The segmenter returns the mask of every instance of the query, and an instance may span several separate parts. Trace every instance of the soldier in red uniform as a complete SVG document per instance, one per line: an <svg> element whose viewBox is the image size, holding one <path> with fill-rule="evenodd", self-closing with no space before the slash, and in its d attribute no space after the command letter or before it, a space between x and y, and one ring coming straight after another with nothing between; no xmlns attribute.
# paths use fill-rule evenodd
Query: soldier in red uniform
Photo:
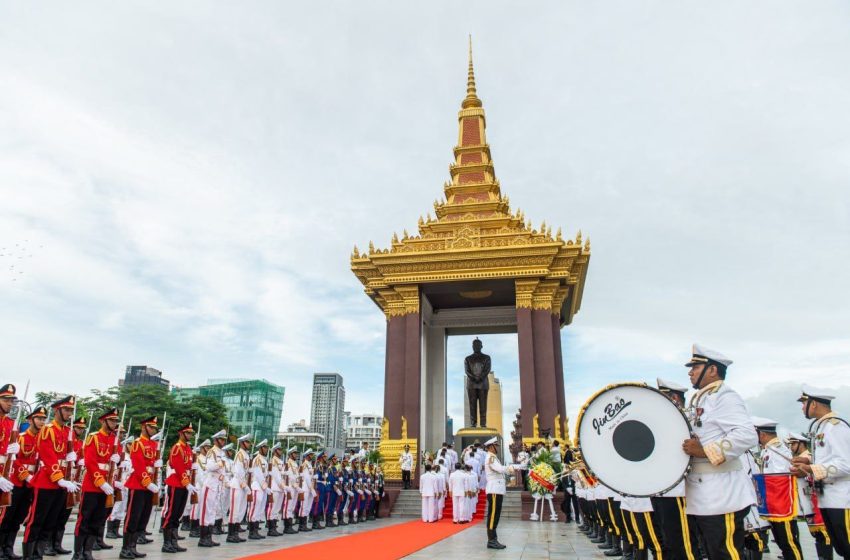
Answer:
<svg viewBox="0 0 850 560"><path fill-rule="evenodd" d="M14 420L10 418L9 414L16 401L16 390L14 385L10 384L5 384L0 389L0 492L7 493L12 492L14 488L14 484L3 475L5 470L6 463L10 460L10 455L16 454L18 450L18 446L17 441L12 441L14 429ZM0 521L5 514L5 507L0 512Z"/></svg>
<svg viewBox="0 0 850 560"><path fill-rule="evenodd" d="M198 491L191 483L191 474L194 457L192 447L188 442L194 433L191 422L178 430L178 440L173 446L169 454L168 465L173 472L166 479L168 498L168 506L163 516L162 524L164 542L161 550L166 553L185 552L186 548L179 546L178 539L178 531L181 515L185 508L190 493Z"/></svg>
<svg viewBox="0 0 850 560"><path fill-rule="evenodd" d="M0 546L2 546L2 556L10 560L20 560L21 557L14 553L14 544L18 531L26 516L32 502L33 490L31 484L37 468L37 435L46 421L47 413L46 407L40 406L33 410L26 418L30 424L25 431L19 435L17 443L20 449L14 459L11 471L13 475L11 480L15 486L12 492L11 503L6 509L0 528Z"/></svg>
<svg viewBox="0 0 850 560"><path fill-rule="evenodd" d="M129 495L125 518L123 544L119 557L123 559L141 558L147 555L136 550L138 536L143 535L151 514L153 493L159 493L159 488L153 478L154 469L162 466L157 456L157 443L151 440L158 430L157 416L145 419L141 423L141 436L133 442L130 452L132 472L125 485Z"/></svg>
<svg viewBox="0 0 850 560"><path fill-rule="evenodd" d="M101 428L86 439L84 447L84 460L85 472L82 484L82 494L75 531L74 552L73 560L93 560L92 551L103 530L109 511L106 506L106 498L114 493L114 489L106 480L110 462L116 462L119 458L115 451L115 433L118 427L119 419L117 408L107 411L99 417Z"/></svg>
<svg viewBox="0 0 850 560"><path fill-rule="evenodd" d="M67 452L70 429L68 425L73 416L75 397L69 396L52 403L54 417L53 421L42 428L37 438L37 451L39 459L39 468L32 482L34 490L33 499L24 535L24 560L34 560L42 556L43 549L37 551L36 546L41 549L45 542L42 537L55 541L60 517L64 512L68 492L75 492L80 488L75 482L65 479L64 468L68 461L76 461L76 456L73 451ZM61 533L58 537L61 542Z"/></svg>
<svg viewBox="0 0 850 560"><path fill-rule="evenodd" d="M72 463L70 480L79 487L81 482L81 472L83 468L83 448L87 419L84 417L78 417L72 424L72 448L75 459ZM65 506L60 515L57 527L52 540L48 538L45 553L50 556L49 550L52 549L56 554L61 555L70 554L71 551L62 547L62 541L67 523L73 508Z"/></svg>

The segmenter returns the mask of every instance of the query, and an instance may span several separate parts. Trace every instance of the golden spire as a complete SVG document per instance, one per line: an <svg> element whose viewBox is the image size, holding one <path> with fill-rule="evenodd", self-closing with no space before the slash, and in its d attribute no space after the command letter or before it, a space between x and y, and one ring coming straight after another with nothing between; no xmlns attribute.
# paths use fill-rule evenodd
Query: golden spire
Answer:
<svg viewBox="0 0 850 560"><path fill-rule="evenodd" d="M469 52L467 94L462 103L462 108L477 107L481 107L483 102L477 97L474 73L472 51L471 33L469 39Z"/></svg>

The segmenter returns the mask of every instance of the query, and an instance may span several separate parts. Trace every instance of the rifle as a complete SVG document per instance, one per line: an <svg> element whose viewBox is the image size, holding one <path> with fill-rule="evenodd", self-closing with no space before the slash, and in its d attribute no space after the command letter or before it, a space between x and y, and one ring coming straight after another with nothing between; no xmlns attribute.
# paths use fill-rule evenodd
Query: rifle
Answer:
<svg viewBox="0 0 850 560"><path fill-rule="evenodd" d="M81 453L85 453L84 446L88 439L90 433L93 417L90 413L88 423L85 434L83 438L83 446L81 446ZM84 465L75 469L73 475L73 482L79 482L83 477L83 471L85 467ZM83 457L78 457L77 460L78 464L80 459L83 459Z"/></svg>
<svg viewBox="0 0 850 560"><path fill-rule="evenodd" d="M195 434L195 439L193 449L197 447L200 433L202 418L198 419L198 428ZM190 479L190 484L194 487L196 483L196 469L192 468ZM190 497L190 504L198 504L198 491L192 493Z"/></svg>
<svg viewBox="0 0 850 560"><path fill-rule="evenodd" d="M164 457L166 435L167 423L167 410L163 415L163 425L160 440L157 442L158 446L159 460L162 461ZM159 489L154 495L152 499L152 506L160 506L161 474L161 467L155 467L154 472L154 479Z"/></svg>
<svg viewBox="0 0 850 560"><path fill-rule="evenodd" d="M23 411L23 405L18 404L18 413L12 430L7 445L17 441L18 439L21 416ZM9 456L7 452L2 470L2 476L8 480L10 479L13 465L16 455ZM0 507L5 507L11 505L11 492L0 493ZM28 393L30 381L28 380L26 385L23 402L25 404Z"/></svg>
<svg viewBox="0 0 850 560"><path fill-rule="evenodd" d="M67 460L67 455L73 452L73 444L74 430L73 426L76 416L78 399L74 395L74 405L72 415L70 419L70 426L68 434L68 438L66 444L66 463L64 477L67 480L73 482L74 464ZM66 501L66 509L72 509L77 502L77 492L67 492Z"/></svg>
<svg viewBox="0 0 850 560"><path fill-rule="evenodd" d="M106 480L113 488L113 495L107 496L106 499L106 508L113 507L115 501L121 501L121 497L120 490L114 487L115 469L115 463L110 460L110 464ZM117 453L120 437L120 432L124 422L126 411L126 401L122 411L120 422L116 430L113 445L113 453Z"/></svg>

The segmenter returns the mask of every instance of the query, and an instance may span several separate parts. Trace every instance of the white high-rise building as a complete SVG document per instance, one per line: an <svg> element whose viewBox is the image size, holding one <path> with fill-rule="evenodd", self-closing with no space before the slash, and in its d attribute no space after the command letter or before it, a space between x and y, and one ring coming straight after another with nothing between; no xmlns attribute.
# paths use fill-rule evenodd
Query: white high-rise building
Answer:
<svg viewBox="0 0 850 560"><path fill-rule="evenodd" d="M314 373L310 427L312 431L323 435L326 448L342 451L346 445L346 439L344 421L345 390L343 386L343 377L337 373Z"/></svg>
<svg viewBox="0 0 850 560"><path fill-rule="evenodd" d="M369 443L369 451L377 449L381 438L382 416L375 414L367 414L353 415L349 412L346 412L346 425L347 447L351 449L359 450L362 446L363 441Z"/></svg>

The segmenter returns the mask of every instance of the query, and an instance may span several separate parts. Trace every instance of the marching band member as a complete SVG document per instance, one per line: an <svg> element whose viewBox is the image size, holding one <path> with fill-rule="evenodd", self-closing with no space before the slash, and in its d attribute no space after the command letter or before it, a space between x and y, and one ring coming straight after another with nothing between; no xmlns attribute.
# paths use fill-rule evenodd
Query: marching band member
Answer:
<svg viewBox="0 0 850 560"><path fill-rule="evenodd" d="M761 472L765 474L780 473L788 473L791 466L791 452L779 438L777 434L777 428L778 422L769 419L752 417L753 423L757 432L759 444L762 449L761 460ZM792 520L776 521L768 519L774 539L782 552L784 560L802 560L796 516Z"/></svg>
<svg viewBox="0 0 850 560"><path fill-rule="evenodd" d="M819 389L804 384L802 394L798 401L802 403L802 411L805 417L813 420L809 430L812 438L811 457L799 456L793 459L792 474L801 478L808 477L811 481L826 530L836 551L844 558L850 558L850 424L832 411L831 402L835 397Z"/></svg>
<svg viewBox="0 0 850 560"><path fill-rule="evenodd" d="M503 549L506 547L498 541L497 532L503 498L506 490L505 474L513 474L513 466L503 466L497 457L498 445L498 439L495 437L485 442L484 447L487 451L484 467L486 475L486 489L488 505L487 516L487 529L488 539L487 548Z"/></svg>
<svg viewBox="0 0 850 560"><path fill-rule="evenodd" d="M251 466L250 450L253 438L252 434L244 434L237 439L238 449L234 457L232 467L232 477L229 482L230 496L229 512L228 535L235 535L235 541L229 536L226 542L244 542L245 540L238 535L240 525L246 513L248 501L249 486L248 479Z"/></svg>
<svg viewBox="0 0 850 560"><path fill-rule="evenodd" d="M248 514L249 528L249 540L258 540L266 538L259 531L259 525L266 521L266 505L268 497L272 492L267 482L268 470L268 463L266 456L268 449L268 443L264 438L257 446L257 450L251 464L251 480L250 489L252 500Z"/></svg>
<svg viewBox="0 0 850 560"><path fill-rule="evenodd" d="M666 560L691 560L695 557L696 543L696 531L691 529L692 520L687 517L686 513L685 498L686 482L684 478L680 483L661 495L651 497L651 504L660 528L662 537L664 556ZM657 388L681 410L685 410L686 401L685 396L687 388L672 382L657 378Z"/></svg>
<svg viewBox="0 0 850 560"><path fill-rule="evenodd" d="M118 429L119 413L116 407L103 413L99 418L101 429L86 438L84 449L84 458L85 472L82 484L82 492L75 533L73 560L92 560L92 551L99 537L101 537L104 524L110 512L106 505L107 496L114 495L114 489L107 479L111 463L118 464L121 460L115 449L115 433Z"/></svg>
<svg viewBox="0 0 850 560"><path fill-rule="evenodd" d="M75 397L69 396L52 403L54 417L52 422L44 426L38 435L37 452L39 459L39 467L32 483L34 490L33 500L28 516L28 520L25 531L23 551L25 560L33 560L41 555L42 550L36 551L36 543L41 548L40 539L55 541L60 517L65 513L65 505L68 493L77 491L79 487L75 482L65 479L64 467L68 461L76 462L77 458L75 452L66 450L70 429L69 425L74 412ZM60 542L63 535L58 535Z"/></svg>
<svg viewBox="0 0 850 560"><path fill-rule="evenodd" d="M761 560L769 542L770 523L760 516L757 505L753 504L744 519L743 524L745 533L744 540L744 548L747 553L746 560ZM759 469L755 457L750 449L740 457L750 478L755 474L759 473Z"/></svg>
<svg viewBox="0 0 850 560"><path fill-rule="evenodd" d="M267 536L271 537L280 536L283 534L277 530L278 524L282 516L283 502L283 498L285 494L282 467L284 463L281 458L282 454L282 447L280 442L276 442L271 449L271 458L269 466L269 480L271 491L268 502L267 510Z"/></svg>
<svg viewBox="0 0 850 560"><path fill-rule="evenodd" d="M125 515L123 545L119 557L128 560L144 557L144 553L139 553L136 548L139 537L144 537L144 533L151 514L153 493L159 493L159 488L152 476L155 469L161 467L161 461L157 456L157 443L151 439L158 431L158 418L154 416L144 419L141 423L140 437L134 441L130 449L130 458L132 466L132 472L125 486L129 493L127 510Z"/></svg>
<svg viewBox="0 0 850 560"><path fill-rule="evenodd" d="M207 452L203 466L203 475L202 479L203 493L199 502L201 506L199 514L200 534L199 547L212 547L220 544L212 540L212 528L219 516L221 500L220 496L224 493L224 480L226 467L225 462L225 453L223 449L227 440L227 434L225 430L221 430L212 436L213 445ZM228 530L228 539L230 538L231 532L229 525Z"/></svg>
<svg viewBox="0 0 850 560"><path fill-rule="evenodd" d="M194 428L190 422L177 430L178 440L172 447L169 454L168 463L170 472L166 479L168 505L162 519L163 535L163 541L162 552L168 553L185 552L187 549L179 545L179 536L178 531L180 519L180 515L184 510L190 495L196 493L197 489L191 482L191 473L193 469L194 454L189 443L190 439L194 434Z"/></svg>
<svg viewBox="0 0 850 560"><path fill-rule="evenodd" d="M743 454L757 443L756 434L742 398L724 382L728 367L733 361L718 352L693 344L692 359L686 365L692 385L697 391L691 400L693 436L682 443L683 451L692 457L691 470L686 478L687 512L703 536L710 560L737 560L743 553L743 520L755 500L754 490L739 458Z"/></svg>
<svg viewBox="0 0 850 560"><path fill-rule="evenodd" d="M14 553L14 544L19 528L25 520L33 499L33 489L32 485L38 465L37 445L39 432L44 425L47 417L46 407L38 406L26 418L30 424L23 433L19 434L17 441L18 449L14 457L13 475L11 481L14 485L10 505L6 507L2 514L2 523L0 523L0 544L3 556L10 560L20 560L21 557ZM0 391L4 391L8 391L7 387Z"/></svg>
<svg viewBox="0 0 850 560"><path fill-rule="evenodd" d="M833 560L833 549L831 541L825 528L821 512L815 504L817 498L813 496L813 488L804 480L800 479L798 486L798 493L801 512L806 520L809 531L815 542L816 551L819 560ZM811 459L811 454L808 448L809 439L801 434L794 432L788 434L787 443L794 457L803 457Z"/></svg>

